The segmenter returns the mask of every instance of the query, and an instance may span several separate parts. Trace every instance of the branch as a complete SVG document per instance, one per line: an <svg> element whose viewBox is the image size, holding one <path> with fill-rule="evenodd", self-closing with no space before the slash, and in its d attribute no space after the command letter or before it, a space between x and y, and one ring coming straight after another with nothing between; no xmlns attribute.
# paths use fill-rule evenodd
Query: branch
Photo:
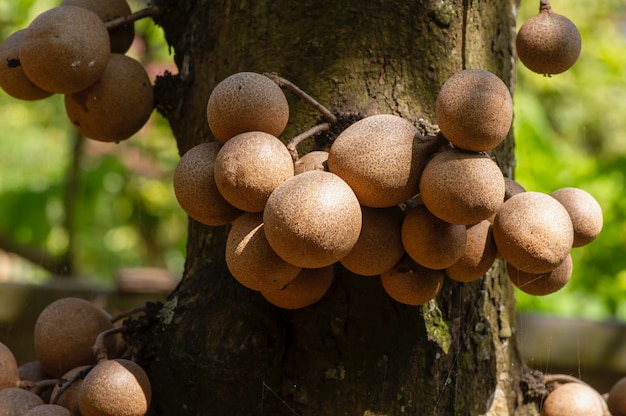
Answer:
<svg viewBox="0 0 626 416"><path fill-rule="evenodd" d="M109 30L111 30L128 25L128 24L146 17L152 17L157 16L161 14L162 10L159 6L153 6L155 5L144 8L138 11L125 16L121 16L105 22L105 27Z"/></svg>
<svg viewBox="0 0 626 416"><path fill-rule="evenodd" d="M0 249L6 252L15 254L41 267L52 274L61 275L69 271L70 265L65 257L61 258L58 258L45 251L38 248L32 245L19 243L4 235L0 234Z"/></svg>
<svg viewBox="0 0 626 416"><path fill-rule="evenodd" d="M287 145L287 148L294 162L298 160L299 156L298 157L297 146L298 144L307 139L314 136L320 132L328 130L330 127L330 123L325 123L315 126L304 132L292 138Z"/></svg>
<svg viewBox="0 0 626 416"><path fill-rule="evenodd" d="M274 73L264 73L264 75L269 78L282 88L286 88L294 94L308 103L320 112L326 120L330 123L335 123L337 120L334 114L329 110L309 95L303 91L295 85L289 81L281 77Z"/></svg>

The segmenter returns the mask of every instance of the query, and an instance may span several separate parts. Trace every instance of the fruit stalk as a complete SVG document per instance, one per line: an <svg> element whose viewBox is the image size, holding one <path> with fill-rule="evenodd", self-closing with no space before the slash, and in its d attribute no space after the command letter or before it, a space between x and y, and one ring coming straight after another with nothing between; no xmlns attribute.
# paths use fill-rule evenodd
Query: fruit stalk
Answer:
<svg viewBox="0 0 626 416"><path fill-rule="evenodd" d="M550 0L540 0L540 11L547 11L551 10Z"/></svg>
<svg viewBox="0 0 626 416"><path fill-rule="evenodd" d="M145 8L138 11L125 16L121 16L111 20L105 22L105 27L109 30L116 29L128 25L128 24L146 17L152 17L160 15L162 13L162 9L158 6L153 5Z"/></svg>
<svg viewBox="0 0 626 416"><path fill-rule="evenodd" d="M330 123L323 123L309 129L306 131L292 138L287 145L287 148L292 157L293 161L296 162L299 158L297 147L301 142L309 138L314 136L320 132L328 130L330 127Z"/></svg>

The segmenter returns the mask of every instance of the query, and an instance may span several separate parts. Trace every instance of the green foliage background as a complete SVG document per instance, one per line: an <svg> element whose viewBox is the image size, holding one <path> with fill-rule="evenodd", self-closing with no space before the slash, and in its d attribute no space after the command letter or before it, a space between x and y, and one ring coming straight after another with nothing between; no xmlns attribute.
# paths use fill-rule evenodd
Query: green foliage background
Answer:
<svg viewBox="0 0 626 416"><path fill-rule="evenodd" d="M518 309L570 316L626 319L626 202L624 196L626 164L626 5L621 0L552 0L553 11L567 16L578 26L583 38L583 49L580 59L570 71L553 77L545 77L530 72L520 64L515 92L516 178L526 189L548 193L560 187L575 186L590 192L603 207L605 224L601 236L589 246L573 249L574 271L571 282L561 292L543 297L532 297L518 291ZM171 174L178 159L178 152L166 122L155 112L148 126L131 139L118 144L85 143L80 160L81 174L80 185L75 191L79 201L73 221L74 226L72 250L79 275L110 285L117 268L146 265L166 267L178 275L183 268L187 218L175 201L171 185ZM76 136L65 114L61 97L57 95L40 102L20 102L0 92L0 215L0 232L23 244L29 244L59 255L68 250L70 238L67 232L63 196ZM0 3L0 35L3 39L16 30L23 28L39 13L59 3L51 0L22 0ZM145 18L135 26L148 45L130 52L146 64L172 62L160 30ZM40 281L49 276L38 268L24 264L19 271L19 280ZM519 25L538 11L538 1L523 0L519 8ZM139 2L130 2L133 11L146 5Z"/></svg>

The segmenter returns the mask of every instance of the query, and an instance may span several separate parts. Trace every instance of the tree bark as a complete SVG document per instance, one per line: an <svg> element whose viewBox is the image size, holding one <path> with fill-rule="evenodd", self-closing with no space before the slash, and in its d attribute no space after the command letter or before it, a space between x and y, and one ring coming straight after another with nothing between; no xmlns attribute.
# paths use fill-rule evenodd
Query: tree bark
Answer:
<svg viewBox="0 0 626 416"><path fill-rule="evenodd" d="M514 293L502 264L497 262L489 273L477 282L461 284L447 280L439 297L425 306L413 307L394 302L383 290L379 278L353 275L337 265L335 280L328 294L314 306L289 312L271 306L257 293L246 289L229 276L223 256L227 227L206 227L190 219L186 266L182 282L169 298L144 343L142 359L154 385L152 415L486 415L537 415L536 403L525 400L520 387L525 373L515 336ZM238 71L274 72L290 80L337 114L368 115L394 113L420 125L420 118L434 122L434 105L438 89L451 74L465 68L482 68L498 74L513 90L514 70L512 43L515 28L514 0L376 1L285 0L193 1L158 0L154 2L165 11L158 19L175 54L180 73L161 77L156 84L157 107L170 123L182 154L194 145L212 139L206 120L206 104L212 88L224 78ZM320 122L320 114L286 91L290 104L290 124L281 138L287 140ZM512 176L514 147L512 135L492 153L505 175Z"/></svg>

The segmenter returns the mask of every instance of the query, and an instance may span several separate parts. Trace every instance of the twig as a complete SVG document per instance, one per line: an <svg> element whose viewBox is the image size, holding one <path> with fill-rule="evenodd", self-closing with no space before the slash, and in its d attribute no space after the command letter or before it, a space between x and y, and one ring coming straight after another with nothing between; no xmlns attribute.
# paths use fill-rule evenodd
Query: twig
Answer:
<svg viewBox="0 0 626 416"><path fill-rule="evenodd" d="M142 305L121 313L117 315L111 319L111 322L114 323L122 319L123 319L140 312L146 312L147 310L147 305Z"/></svg>
<svg viewBox="0 0 626 416"><path fill-rule="evenodd" d="M153 5L145 8L138 11L125 16L121 16L105 22L105 27L110 30L119 28L129 24L146 17L152 17L160 15L163 10L158 6Z"/></svg>
<svg viewBox="0 0 626 416"><path fill-rule="evenodd" d="M282 88L284 87L303 100L312 106L321 113L324 118L330 123L335 123L337 120L334 114L329 110L305 92L289 81L281 77L274 73L265 73L263 74L269 78Z"/></svg>
<svg viewBox="0 0 626 416"><path fill-rule="evenodd" d="M292 138L287 145L287 148L294 162L299 159L297 148L298 144L307 139L314 136L320 132L328 130L330 127L330 123L325 123L315 126L304 132Z"/></svg>
<svg viewBox="0 0 626 416"><path fill-rule="evenodd" d="M59 383L60 389L56 393L50 400L50 404L56 404L60 396L76 381L80 379L84 379L94 366L93 365L79 371L70 378Z"/></svg>
<svg viewBox="0 0 626 416"><path fill-rule="evenodd" d="M104 339L108 336L127 331L126 328L122 326L123 327L116 327L103 331L99 333L93 346L92 345L92 350L96 358L97 362L108 359L108 350L104 343Z"/></svg>
<svg viewBox="0 0 626 416"><path fill-rule="evenodd" d="M7 252L15 254L41 267L51 273L59 275L65 273L70 267L65 257L61 258L58 258L43 250L29 244L22 244L4 235L0 234L0 249Z"/></svg>
<svg viewBox="0 0 626 416"><path fill-rule="evenodd" d="M18 387L24 389L28 390L34 393L39 395L41 391L49 387L53 387L59 385L65 381L64 379L46 379L38 381L22 380L20 381Z"/></svg>

